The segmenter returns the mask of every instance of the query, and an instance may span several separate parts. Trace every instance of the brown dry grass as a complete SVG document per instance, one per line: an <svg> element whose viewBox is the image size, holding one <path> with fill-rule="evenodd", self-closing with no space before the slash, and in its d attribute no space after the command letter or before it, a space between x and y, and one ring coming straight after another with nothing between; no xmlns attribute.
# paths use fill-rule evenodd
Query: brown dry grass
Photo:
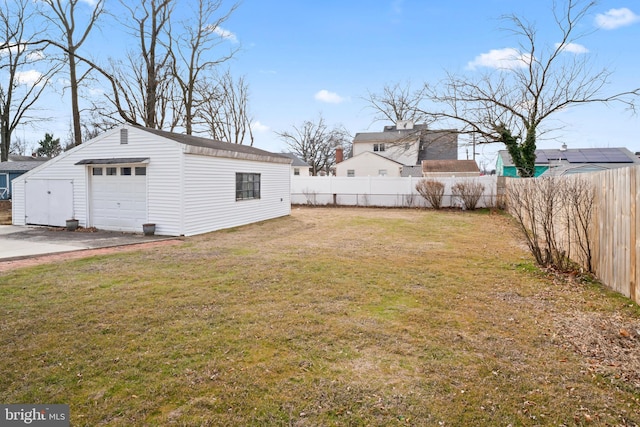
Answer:
<svg viewBox="0 0 640 427"><path fill-rule="evenodd" d="M509 218L498 214L410 210L301 208L289 217L187 239L183 244L41 266L0 273L0 366L0 402L70 403L73 425L638 425L640 388L637 381L640 326L638 306L594 284L568 281L536 270L519 240L513 237L514 228Z"/></svg>
<svg viewBox="0 0 640 427"><path fill-rule="evenodd" d="M0 200L0 225L11 225L12 221L11 201L4 200Z"/></svg>

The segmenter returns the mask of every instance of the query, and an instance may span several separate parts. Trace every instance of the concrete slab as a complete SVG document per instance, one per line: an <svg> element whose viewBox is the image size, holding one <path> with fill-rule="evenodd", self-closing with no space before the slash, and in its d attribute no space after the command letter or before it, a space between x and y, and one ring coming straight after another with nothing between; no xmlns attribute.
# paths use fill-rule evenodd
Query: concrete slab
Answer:
<svg viewBox="0 0 640 427"><path fill-rule="evenodd" d="M164 236L146 236L142 234L114 232L95 230L80 229L70 232L63 228L23 226L0 225L0 261L56 253L136 244L168 239Z"/></svg>

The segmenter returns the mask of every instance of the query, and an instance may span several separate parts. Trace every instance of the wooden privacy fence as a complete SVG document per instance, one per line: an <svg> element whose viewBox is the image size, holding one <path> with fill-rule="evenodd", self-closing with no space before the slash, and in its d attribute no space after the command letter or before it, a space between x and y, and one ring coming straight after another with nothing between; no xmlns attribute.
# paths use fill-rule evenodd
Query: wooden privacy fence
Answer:
<svg viewBox="0 0 640 427"><path fill-rule="evenodd" d="M505 180L505 194L509 211L516 217L525 204L529 203L536 208L530 215L524 215L528 233L537 232L542 239L555 239L559 251L586 269L589 269L607 286L640 304L640 290L638 284L640 272L640 220L637 210L640 200L640 166L635 166L585 174L580 174L563 177L522 179L510 178ZM579 227L580 218L576 217L585 214L587 207L584 200L573 203L566 196L555 199L556 195L566 191L566 187L571 186L589 189L593 208L584 227ZM552 234L546 235L540 230L546 227L552 230ZM518 201L524 195L532 198ZM551 224L545 223L551 213ZM586 241L588 245L586 252L583 248ZM552 207L554 201L559 203Z"/></svg>

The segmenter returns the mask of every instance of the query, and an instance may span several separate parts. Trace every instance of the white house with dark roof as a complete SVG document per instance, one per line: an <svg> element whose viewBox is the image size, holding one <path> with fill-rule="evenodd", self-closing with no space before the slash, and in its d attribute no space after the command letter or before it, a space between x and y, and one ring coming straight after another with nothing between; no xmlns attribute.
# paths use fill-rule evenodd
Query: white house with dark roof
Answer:
<svg viewBox="0 0 640 427"><path fill-rule="evenodd" d="M363 176L422 176L422 160L457 160L458 150L458 133L454 130L432 130L421 124L414 124L410 121L399 121L395 126L385 126L382 132L375 132L357 133L353 141L352 152L352 157L336 165L336 176L348 176L352 177Z"/></svg>
<svg viewBox="0 0 640 427"><path fill-rule="evenodd" d="M288 157L292 160L291 167L291 174L294 176L311 176L310 168L311 170L311 165L299 158L296 154L292 153L280 153L280 155Z"/></svg>
<svg viewBox="0 0 640 427"><path fill-rule="evenodd" d="M188 236L247 224L290 214L290 194L291 158L247 146L234 144L136 126L124 125L105 133L68 151L15 179L13 183L13 224L18 225L34 224L39 225L64 226L67 219L78 219L81 226L116 231L141 232L143 223L155 223L157 234L176 236L183 235Z"/></svg>

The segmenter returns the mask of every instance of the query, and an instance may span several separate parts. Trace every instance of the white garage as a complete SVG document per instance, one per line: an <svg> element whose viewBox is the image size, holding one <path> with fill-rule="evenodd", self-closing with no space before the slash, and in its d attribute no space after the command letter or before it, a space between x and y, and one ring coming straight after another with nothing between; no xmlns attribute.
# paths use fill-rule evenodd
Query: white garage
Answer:
<svg viewBox="0 0 640 427"><path fill-rule="evenodd" d="M156 233L164 235L192 235L246 224L290 214L290 158L251 147L134 126L126 125L113 130L68 151L13 181L13 220L16 225L36 224L41 225L64 226L67 219L78 219L81 226L115 231L142 232L142 224L151 223L156 224Z"/></svg>

